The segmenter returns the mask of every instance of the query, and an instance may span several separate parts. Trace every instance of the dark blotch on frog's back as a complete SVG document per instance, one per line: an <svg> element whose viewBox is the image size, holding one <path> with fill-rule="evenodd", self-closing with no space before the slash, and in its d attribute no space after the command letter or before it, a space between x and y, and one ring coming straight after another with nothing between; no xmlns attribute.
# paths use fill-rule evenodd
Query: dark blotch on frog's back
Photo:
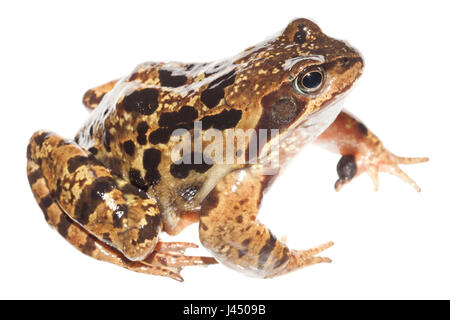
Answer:
<svg viewBox="0 0 450 320"><path fill-rule="evenodd" d="M121 103L125 111L130 112L137 112L144 115L149 115L153 113L157 109L158 105L158 95L159 93L157 89L153 88L146 88L141 90L137 90L133 92L124 98Z"/></svg>
<svg viewBox="0 0 450 320"><path fill-rule="evenodd" d="M145 145L147 142L147 138L146 134L149 128L148 124L144 121L143 121L138 124L137 129L138 134L137 138L137 142L141 145Z"/></svg>
<svg viewBox="0 0 450 320"><path fill-rule="evenodd" d="M224 90L226 87L231 85L234 83L236 75L234 69L232 71L218 78L211 82L208 86L201 94L201 100L208 108L212 108L217 106L220 101L224 96L225 91Z"/></svg>
<svg viewBox="0 0 450 320"><path fill-rule="evenodd" d="M149 138L150 143L154 144L163 143L167 143L173 131L177 129L184 129L189 130L194 127L194 122L198 115L197 110L190 106L184 106L178 111L172 112L168 112L161 114L160 118L158 123L160 127L150 133Z"/></svg>
<svg viewBox="0 0 450 320"><path fill-rule="evenodd" d="M143 160L143 166L146 171L144 180L146 181L147 185L152 186L156 184L161 180L161 176L157 168L161 160L161 150L151 148L144 151Z"/></svg>
<svg viewBox="0 0 450 320"><path fill-rule="evenodd" d="M185 84L188 78L184 75L173 75L173 72L170 70L160 69L158 72L161 85L161 86L170 87L178 87Z"/></svg>
<svg viewBox="0 0 450 320"><path fill-rule="evenodd" d="M168 142L173 130L169 128L159 128L156 130L151 132L149 136L149 142L155 145L161 143L165 144L166 143Z"/></svg>
<svg viewBox="0 0 450 320"><path fill-rule="evenodd" d="M143 190L147 190L148 189L148 185L147 184L142 177L142 176L139 170L131 168L129 171L129 180L131 183L133 185Z"/></svg>
<svg viewBox="0 0 450 320"><path fill-rule="evenodd" d="M131 156L133 156L135 151L135 145L133 141L132 140L128 140L123 143L123 148L125 152L126 153Z"/></svg>
<svg viewBox="0 0 450 320"><path fill-rule="evenodd" d="M183 160L178 164L173 163L170 167L170 172L175 178L182 179L186 178L191 170L193 170L199 173L204 173L212 167L213 163L212 159L209 159L206 155L196 152L194 152L187 155L183 156ZM200 159L199 163L196 162Z"/></svg>
<svg viewBox="0 0 450 320"><path fill-rule="evenodd" d="M183 106L179 111L173 112L168 112L161 114L158 124L162 127L167 127L169 128L178 126L182 124L193 122L197 118L198 114L197 110L191 106Z"/></svg>
<svg viewBox="0 0 450 320"><path fill-rule="evenodd" d="M214 128L219 130L223 130L235 127L240 120L242 116L242 110L230 109L232 110L224 110L220 113L215 115L203 117L200 121L202 124L202 130L206 130L210 128Z"/></svg>

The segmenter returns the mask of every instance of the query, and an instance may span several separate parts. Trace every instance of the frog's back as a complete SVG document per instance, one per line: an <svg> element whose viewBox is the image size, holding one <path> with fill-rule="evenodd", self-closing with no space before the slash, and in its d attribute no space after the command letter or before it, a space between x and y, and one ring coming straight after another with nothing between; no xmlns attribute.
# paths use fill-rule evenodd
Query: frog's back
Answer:
<svg viewBox="0 0 450 320"><path fill-rule="evenodd" d="M149 62L137 66L131 74L118 81L112 89L102 99L98 106L93 111L85 126L78 133L76 139L79 144L88 150L117 176L129 181L134 185L155 195L163 209L170 207L184 211L198 210L199 202L194 198L210 175L204 175L212 166L201 159L200 163L196 163L194 152L183 156L183 163L173 164L172 153L174 146L180 143L182 137L175 137L171 134L177 129L183 129L192 132L196 121L202 122L203 129L214 128L225 129L234 127L241 118L242 112L226 105L224 100L225 88L234 82L235 72L231 63L157 63ZM191 164L186 163L185 158L192 159Z"/></svg>

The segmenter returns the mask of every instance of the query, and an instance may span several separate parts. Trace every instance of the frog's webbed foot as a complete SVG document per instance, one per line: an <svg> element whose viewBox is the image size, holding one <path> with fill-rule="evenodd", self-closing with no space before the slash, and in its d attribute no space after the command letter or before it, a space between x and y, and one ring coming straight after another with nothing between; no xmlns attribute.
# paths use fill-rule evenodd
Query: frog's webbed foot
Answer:
<svg viewBox="0 0 450 320"><path fill-rule="evenodd" d="M316 143L334 152L339 152L342 156L337 165L338 179L335 184L335 190L338 191L355 177L364 172L366 172L372 180L374 185L374 189L378 190L378 172L384 172L389 173L398 177L412 186L416 191L420 192L420 187L404 172L397 166L401 164L414 164L428 161L428 158L409 158L396 156L384 148L383 144L378 137L374 134L360 121L346 111L342 111L335 120L317 139Z"/></svg>
<svg viewBox="0 0 450 320"><path fill-rule="evenodd" d="M378 172L385 172L396 176L410 185L419 193L421 190L417 183L402 170L398 165L401 164L415 164L429 161L428 157L398 157L382 147L378 150L374 151L370 150L365 154L347 155L342 156L337 166L337 170L339 177L335 184L335 190L338 191L346 184L351 181L354 177L364 172L368 174L372 181L374 186L374 190L377 191L379 186Z"/></svg>
<svg viewBox="0 0 450 320"><path fill-rule="evenodd" d="M184 251L189 248L198 248L198 245L186 242L160 242L156 246L153 252L139 263L143 266L143 269L148 268L159 270L161 270L165 273L164 276L167 276L175 280L182 282L184 281L180 273L185 266L197 266L201 265L206 266L212 264L217 264L217 261L213 257L195 256L188 256L184 255Z"/></svg>
<svg viewBox="0 0 450 320"><path fill-rule="evenodd" d="M332 261L330 258L317 256L316 255L321 252L329 248L335 244L332 242L328 242L313 248L306 250L290 250L289 255L289 261L287 264L280 272L272 274L266 278L269 278L288 273L292 271L312 265L322 263L331 263Z"/></svg>
<svg viewBox="0 0 450 320"><path fill-rule="evenodd" d="M190 256L184 255L185 250L190 248L194 249L199 247L196 244L187 242L167 242L159 241L154 249L153 253L143 260L142 263L152 265L159 265L171 268L174 268L180 272L182 267L215 264L218 262L213 257L198 256ZM176 228L172 229L168 232L166 231L169 235L177 234L192 223L198 222L198 213L191 213L187 214L182 214L179 222Z"/></svg>

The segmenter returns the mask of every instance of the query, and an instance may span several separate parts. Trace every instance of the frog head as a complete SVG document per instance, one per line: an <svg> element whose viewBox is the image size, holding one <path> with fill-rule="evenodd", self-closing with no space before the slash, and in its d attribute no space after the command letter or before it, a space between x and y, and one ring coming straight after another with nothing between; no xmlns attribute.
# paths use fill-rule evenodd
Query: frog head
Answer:
<svg viewBox="0 0 450 320"><path fill-rule="evenodd" d="M245 106L240 124L244 128L269 129L278 129L282 156L298 152L299 148L310 142L328 127L342 109L342 105L339 103L361 74L363 67L363 60L360 54L346 42L334 39L324 34L316 24L306 19L298 19L291 22L282 33L256 46L247 49L241 57L235 61L238 70L233 90L230 90L226 100L231 105Z"/></svg>

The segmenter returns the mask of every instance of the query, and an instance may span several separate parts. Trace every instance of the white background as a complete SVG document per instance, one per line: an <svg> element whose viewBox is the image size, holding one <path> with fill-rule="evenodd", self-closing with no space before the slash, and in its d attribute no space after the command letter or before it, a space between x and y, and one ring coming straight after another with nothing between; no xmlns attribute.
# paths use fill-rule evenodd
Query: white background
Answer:
<svg viewBox="0 0 450 320"><path fill-rule="evenodd" d="M61 1L3 1L0 6L0 70L1 142L0 298L135 298L156 299L177 298L194 299L405 298L450 298L449 131L449 37L450 25L445 1L274 1L227 1L80 1L69 3ZM205 268L193 267L183 270L184 284L169 279L139 274L84 256L48 227L30 191L26 177L26 145L33 132L39 129L49 129L67 137L73 137L88 115L80 101L86 89L129 73L137 63L149 60L207 61L231 56L284 28L295 17L313 18L331 36L347 40L362 52L367 65L364 74L346 101L346 107L364 121L383 141L390 150L402 156L430 156L430 163L403 167L424 190L420 194L396 178L384 174L380 175L380 192L374 193L369 179L365 174L338 193L334 192L335 167L339 157L314 147L307 148L295 159L264 200L260 217L278 236L286 235L290 247L305 249L333 239L336 245L323 254L333 259L333 263L315 266L270 280L249 278L220 265ZM199 243L196 227L192 226L176 239ZM203 248L187 252L193 254L206 254Z"/></svg>

